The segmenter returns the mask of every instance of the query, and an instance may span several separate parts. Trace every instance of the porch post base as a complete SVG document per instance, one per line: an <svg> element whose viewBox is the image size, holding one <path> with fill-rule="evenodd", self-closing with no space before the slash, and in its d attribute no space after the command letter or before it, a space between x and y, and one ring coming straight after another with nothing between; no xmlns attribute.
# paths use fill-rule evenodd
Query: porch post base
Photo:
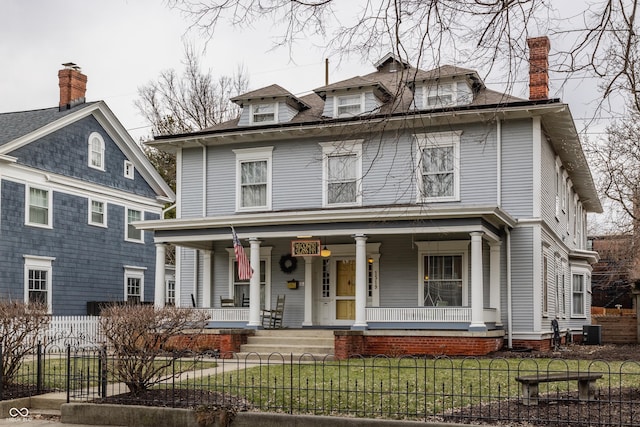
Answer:
<svg viewBox="0 0 640 427"><path fill-rule="evenodd" d="M246 329L251 329L255 330L262 329L262 325L258 324L254 324L248 323L247 322Z"/></svg>
<svg viewBox="0 0 640 427"><path fill-rule="evenodd" d="M368 325L366 324L353 324L350 329L356 331L363 331L368 329Z"/></svg>
<svg viewBox="0 0 640 427"><path fill-rule="evenodd" d="M312 322L304 322L300 325L303 327L310 327L314 326Z"/></svg>
<svg viewBox="0 0 640 427"><path fill-rule="evenodd" d="M481 323L475 323L477 324L471 323L468 328L468 331L487 331L488 329L486 325L487 324Z"/></svg>

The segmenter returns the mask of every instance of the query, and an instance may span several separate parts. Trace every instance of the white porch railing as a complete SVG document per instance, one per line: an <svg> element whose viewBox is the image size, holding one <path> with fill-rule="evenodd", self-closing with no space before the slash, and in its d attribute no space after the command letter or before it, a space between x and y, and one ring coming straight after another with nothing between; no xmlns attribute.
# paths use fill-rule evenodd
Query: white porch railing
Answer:
<svg viewBox="0 0 640 427"><path fill-rule="evenodd" d="M368 307L366 310L366 322L387 322L391 323L418 322L471 322L471 307ZM484 309L484 322L496 322L496 310L490 309Z"/></svg>
<svg viewBox="0 0 640 427"><path fill-rule="evenodd" d="M200 310L208 313L209 321L218 322L248 322L249 318L249 308L229 308L209 309L205 309L199 308L196 310Z"/></svg>

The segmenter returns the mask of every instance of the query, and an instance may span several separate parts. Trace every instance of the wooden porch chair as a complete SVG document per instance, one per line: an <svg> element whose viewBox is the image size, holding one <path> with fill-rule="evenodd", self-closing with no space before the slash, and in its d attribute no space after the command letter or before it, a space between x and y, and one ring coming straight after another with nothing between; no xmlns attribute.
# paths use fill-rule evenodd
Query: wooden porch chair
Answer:
<svg viewBox="0 0 640 427"><path fill-rule="evenodd" d="M244 294L242 294L242 298L241 305L243 307L249 307L250 304L249 297Z"/></svg>
<svg viewBox="0 0 640 427"><path fill-rule="evenodd" d="M233 298L222 298L222 296L220 296L220 306L224 308L227 307L235 307L235 303Z"/></svg>
<svg viewBox="0 0 640 427"><path fill-rule="evenodd" d="M278 295L275 309L267 310L263 310L261 315L262 319L262 324L263 328L268 329L279 329L283 327L283 318L285 302L285 295Z"/></svg>

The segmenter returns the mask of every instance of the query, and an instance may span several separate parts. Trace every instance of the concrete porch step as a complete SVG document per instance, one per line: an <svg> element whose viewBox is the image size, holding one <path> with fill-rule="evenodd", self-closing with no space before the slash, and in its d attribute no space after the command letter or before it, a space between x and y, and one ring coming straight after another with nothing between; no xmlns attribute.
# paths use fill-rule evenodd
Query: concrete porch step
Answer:
<svg viewBox="0 0 640 427"><path fill-rule="evenodd" d="M238 357L243 358L277 361L277 360L288 361L292 358L297 361L303 358L315 360L323 360L328 355L334 355L334 335L332 330L312 329L278 329L276 330L257 330L253 336L248 337L247 344L243 344Z"/></svg>
<svg viewBox="0 0 640 427"><path fill-rule="evenodd" d="M304 345L292 345L288 346L284 345L279 346L270 344L246 344L241 346L241 351L248 353L253 352L262 354L279 353L286 355L291 353L300 354L306 353L321 354L333 354L333 346L315 345L310 344Z"/></svg>

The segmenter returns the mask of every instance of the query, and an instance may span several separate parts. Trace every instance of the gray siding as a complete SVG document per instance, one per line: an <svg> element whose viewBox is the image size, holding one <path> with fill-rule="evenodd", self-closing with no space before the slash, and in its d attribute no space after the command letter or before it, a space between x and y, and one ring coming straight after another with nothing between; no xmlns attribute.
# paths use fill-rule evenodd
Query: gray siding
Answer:
<svg viewBox="0 0 640 427"><path fill-rule="evenodd" d="M181 205L181 217L186 218L203 217L202 209L203 183L203 173L202 148L182 149L182 177L179 197Z"/></svg>
<svg viewBox="0 0 640 427"><path fill-rule="evenodd" d="M116 144L93 116L89 116L52 133L44 136L40 139L13 151L9 155L18 157L18 163L37 169L62 175L123 191L152 198L156 196L154 191L136 170L133 180L124 177L124 162L127 158ZM105 144L105 170L101 171L88 166L88 139L90 134L95 131L101 135Z"/></svg>
<svg viewBox="0 0 640 427"><path fill-rule="evenodd" d="M533 300L533 277L534 269L532 255L534 250L542 251L542 248L533 248L533 229L528 227L520 227L512 231L512 297L513 328L514 332L523 331L529 331L533 330L533 315L534 311L540 311L542 307L534 307Z"/></svg>
<svg viewBox="0 0 640 427"><path fill-rule="evenodd" d="M393 307L418 307L418 252L410 236L390 236L384 238L380 247L380 306Z"/></svg>
<svg viewBox="0 0 640 427"><path fill-rule="evenodd" d="M24 299L24 255L55 257L52 266L52 308L55 315L77 315L86 314L86 302L91 301L122 301L124 297L124 266L144 267L144 301L153 301L155 277L155 250L151 233L144 233L145 244L124 241L125 207L112 204L108 204L108 228L88 225L88 202L86 198L58 192L53 192L53 229L24 226L25 185L3 180L1 186L1 193L0 252L5 257L0 272L0 298ZM145 219L158 219L158 215L147 213Z"/></svg>
<svg viewBox="0 0 640 427"><path fill-rule="evenodd" d="M191 296L194 292L195 288L194 284L196 279L195 270L195 257L196 251L188 248L178 248L180 255L180 305L183 307L191 307L192 303Z"/></svg>
<svg viewBox="0 0 640 427"><path fill-rule="evenodd" d="M532 124L531 120L520 120L516 121L507 121L502 123L502 207L514 217L531 217L533 213L533 169Z"/></svg>

